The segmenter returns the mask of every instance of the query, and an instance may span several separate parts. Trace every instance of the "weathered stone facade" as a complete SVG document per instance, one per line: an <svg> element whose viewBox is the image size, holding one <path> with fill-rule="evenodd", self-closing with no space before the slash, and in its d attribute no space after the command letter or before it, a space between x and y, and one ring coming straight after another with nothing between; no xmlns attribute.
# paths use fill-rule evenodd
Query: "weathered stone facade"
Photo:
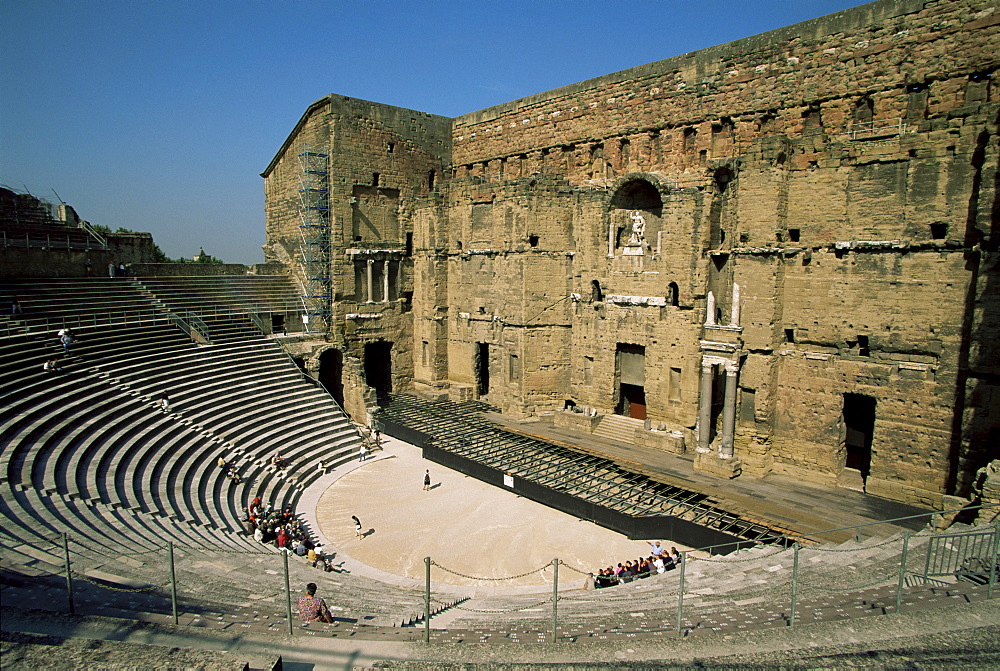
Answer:
<svg viewBox="0 0 1000 671"><path fill-rule="evenodd" d="M328 165L332 301L323 335L345 358L339 372L355 415L371 406L367 386L486 399L510 415L528 418L586 408L588 414L622 414L648 420L636 441L653 449L697 450L696 468L728 477L778 472L854 487L901 501L941 506L944 495L967 495L977 470L996 457L1000 438L1000 300L997 293L999 12L994 1L880 1L758 36L638 67L451 119L330 95L311 106L265 173L268 260L293 262L302 255L302 152L321 153Z"/></svg>

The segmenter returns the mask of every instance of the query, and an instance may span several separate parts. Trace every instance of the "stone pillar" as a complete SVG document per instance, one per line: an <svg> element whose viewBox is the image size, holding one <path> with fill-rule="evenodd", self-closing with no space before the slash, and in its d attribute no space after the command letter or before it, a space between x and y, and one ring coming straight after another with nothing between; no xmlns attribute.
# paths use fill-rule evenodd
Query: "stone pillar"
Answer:
<svg viewBox="0 0 1000 671"><path fill-rule="evenodd" d="M716 325L715 318L715 300L714 293L710 291L707 297L706 314L705 325Z"/></svg>
<svg viewBox="0 0 1000 671"><path fill-rule="evenodd" d="M726 381L723 414L723 429L722 438L719 449L719 457L723 459L732 459L734 452L734 445L736 393L738 368L736 362L725 364L726 372Z"/></svg>
<svg viewBox="0 0 1000 671"><path fill-rule="evenodd" d="M366 285L367 291L366 298L368 303L373 302L373 259L368 259L366 267Z"/></svg>
<svg viewBox="0 0 1000 671"><path fill-rule="evenodd" d="M390 284L389 279L389 271L390 261L386 259L383 263L383 291L382 302L389 302L389 288Z"/></svg>
<svg viewBox="0 0 1000 671"><path fill-rule="evenodd" d="M609 221L608 238L608 258L614 258L615 238L615 225L614 221Z"/></svg>
<svg viewBox="0 0 1000 671"><path fill-rule="evenodd" d="M700 453L707 453L711 451L709 442L710 432L713 372L713 365L703 358L701 369L701 383L699 403L698 428L697 444L696 451Z"/></svg>
<svg viewBox="0 0 1000 671"><path fill-rule="evenodd" d="M739 284L734 283L733 286L731 311L730 326L740 326L740 314L741 310L740 305L740 293L741 289Z"/></svg>

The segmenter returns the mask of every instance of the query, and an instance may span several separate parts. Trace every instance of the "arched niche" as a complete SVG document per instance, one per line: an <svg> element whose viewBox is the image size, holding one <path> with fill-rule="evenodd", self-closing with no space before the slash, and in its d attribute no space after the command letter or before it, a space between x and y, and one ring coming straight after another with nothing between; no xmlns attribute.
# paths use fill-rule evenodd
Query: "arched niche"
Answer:
<svg viewBox="0 0 1000 671"><path fill-rule="evenodd" d="M658 234L662 231L663 197L659 183L650 175L632 173L618 180L612 189L608 212L612 235L610 241L616 254L621 253L625 247L630 246L634 249L640 244L645 253L655 249ZM637 214L641 219L641 224L637 226Z"/></svg>

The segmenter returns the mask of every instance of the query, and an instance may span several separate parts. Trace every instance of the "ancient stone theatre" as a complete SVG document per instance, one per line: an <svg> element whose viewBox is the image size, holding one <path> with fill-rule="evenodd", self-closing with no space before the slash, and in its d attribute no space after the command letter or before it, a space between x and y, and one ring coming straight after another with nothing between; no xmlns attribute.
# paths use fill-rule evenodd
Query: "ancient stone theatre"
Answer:
<svg viewBox="0 0 1000 671"><path fill-rule="evenodd" d="M316 341L302 358L336 389L347 412L364 418L390 391L484 401L521 420L543 419L589 431L606 421L627 421L635 443L652 450L692 453L693 468L725 478L782 473L912 503L939 507L947 495L967 496L978 469L997 456L1000 439L1000 298L998 294L998 22L994 0L883 0L757 36L640 66L451 118L330 94L310 105L264 172L268 261L292 264L308 301L308 329Z"/></svg>

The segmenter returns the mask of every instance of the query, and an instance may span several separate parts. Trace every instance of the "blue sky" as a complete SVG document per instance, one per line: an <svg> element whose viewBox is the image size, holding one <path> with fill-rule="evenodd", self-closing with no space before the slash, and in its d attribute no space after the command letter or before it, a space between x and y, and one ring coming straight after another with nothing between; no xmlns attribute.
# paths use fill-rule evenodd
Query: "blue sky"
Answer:
<svg viewBox="0 0 1000 671"><path fill-rule="evenodd" d="M264 228L262 172L309 104L331 92L448 116L454 116L593 77L744 37L862 4L857 0L641 0L425 1L231 0L0 0L0 184L55 201L54 191L91 223L150 232L168 256L192 256L200 248L229 262L261 263Z"/></svg>

